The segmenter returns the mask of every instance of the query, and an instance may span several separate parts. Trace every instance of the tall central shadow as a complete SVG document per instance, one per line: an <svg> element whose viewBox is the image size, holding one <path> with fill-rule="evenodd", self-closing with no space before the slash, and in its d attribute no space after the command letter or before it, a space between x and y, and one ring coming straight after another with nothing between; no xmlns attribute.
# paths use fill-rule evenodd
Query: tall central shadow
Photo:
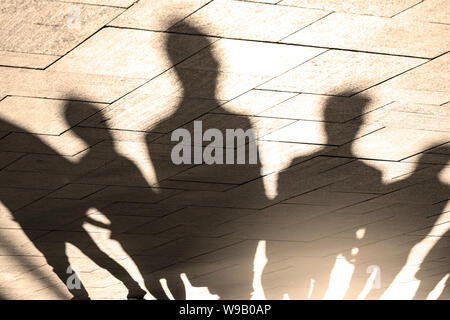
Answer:
<svg viewBox="0 0 450 320"><path fill-rule="evenodd" d="M242 239L233 235L239 227L231 222L246 214L240 208L246 208L246 201L254 201L252 195L240 200L229 196L227 192L249 181L259 178L261 174L261 166L257 152L255 132L249 131L243 142L233 137L227 139L227 130L249 130L254 128L247 117L229 112L220 106L221 102L216 99L219 73L221 68L219 61L210 47L210 39L206 37L197 37L203 48L198 54L201 58L196 65L182 63L173 67L182 88L182 97L171 115L149 129L153 132L165 133L163 137L154 141L150 132L148 140L148 147L158 181L162 187L169 186L181 190L178 194L168 199L167 203L178 203L182 209L153 223L150 232L160 231L159 236L168 238L168 244L159 250L155 250L147 257L140 257L144 265L146 260L152 260L153 272L144 276L148 290L158 298L166 298L157 279L166 278L168 287L176 299L185 299L184 286L180 278L180 273L185 272L195 287L208 287L212 293L219 295L223 299L250 299L253 272L252 260L256 251L257 240L252 240L241 246L236 246ZM188 143L189 148L216 146L211 154L218 162L195 164L193 149L189 157L190 164L174 165L171 156L172 149L178 141L169 141L173 132L180 129L186 130L192 138L192 144ZM183 48L176 35L168 35L166 42L167 55L174 65L179 52ZM205 142L194 141L194 121L201 123L203 135L211 129L217 134ZM234 247L234 255L228 259L220 253L228 247ZM189 25L185 25L188 34L202 34L201 30ZM251 148L256 156L255 162L249 164ZM238 163L240 153L245 155L245 163ZM226 162L231 153L233 162ZM232 138L233 146L227 148ZM209 278L207 274L214 274L214 278ZM218 139L217 135L222 136L223 140Z"/></svg>

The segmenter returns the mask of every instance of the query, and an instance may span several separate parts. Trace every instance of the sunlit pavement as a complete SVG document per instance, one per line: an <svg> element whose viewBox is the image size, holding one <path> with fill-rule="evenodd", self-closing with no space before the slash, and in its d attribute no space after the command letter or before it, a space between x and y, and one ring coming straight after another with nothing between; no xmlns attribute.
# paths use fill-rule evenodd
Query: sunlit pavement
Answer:
<svg viewBox="0 0 450 320"><path fill-rule="evenodd" d="M1 0L0 9L0 298L8 299L71 299L67 286L75 269L91 299L127 299L128 289L119 278L125 269L143 289L149 284L143 278L155 278L169 298L176 298L173 278L184 284L187 299L243 298L264 299L449 299L450 250L450 165L450 2L446 0L365 1L301 0L264 1L206 0ZM173 145L169 135L179 127L191 128L196 119L209 128L254 128L261 162L257 170L243 166L176 165L167 161ZM55 273L59 262L66 254L71 267L66 284ZM146 297L152 299L152 288Z"/></svg>

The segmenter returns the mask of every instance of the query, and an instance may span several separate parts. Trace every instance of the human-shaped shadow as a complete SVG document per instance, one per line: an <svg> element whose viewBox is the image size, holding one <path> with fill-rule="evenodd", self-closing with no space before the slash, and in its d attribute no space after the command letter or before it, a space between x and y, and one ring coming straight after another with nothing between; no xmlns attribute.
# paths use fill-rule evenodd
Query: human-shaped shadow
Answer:
<svg viewBox="0 0 450 320"><path fill-rule="evenodd" d="M374 193L373 197L383 189L381 172L356 158L352 150L353 142L357 137L364 122L365 109L370 102L370 98L361 94L352 98L332 97L328 98L323 109L323 124L326 137L323 148L315 153L294 159L289 167L279 173L277 201L281 204L291 205L298 204L296 214L291 216L291 227L281 231L282 236L298 241L298 245L290 245L277 241L268 241L267 248L268 264L263 275L263 285L266 290L266 296L270 299L279 299L282 292L277 291L277 282L284 278L288 279L287 292L292 299L323 299L329 285L330 275L336 260L337 253L341 253L349 261L355 262L356 258L350 249L359 246L355 233L357 226L367 224L366 220L356 213L349 217L345 210L345 206L358 203L370 198L356 195L354 200L344 194L332 193L340 189L332 186L340 184L350 192L361 192ZM292 273L278 274L280 255L295 259L290 263L299 264L292 268ZM345 123L337 121L344 112L351 113ZM338 234L342 238L325 239L329 234ZM351 96L352 92L340 92L338 96ZM361 175L353 175L353 170L347 170L350 165ZM351 218L350 226L341 222ZM340 245L349 250L340 251ZM280 207L280 215L286 207ZM311 290L311 279L314 284ZM353 245L348 245L349 240Z"/></svg>
<svg viewBox="0 0 450 320"><path fill-rule="evenodd" d="M10 132L7 138L2 140L1 151L23 151L27 154L3 168L3 178L5 183L9 183L9 188L1 187L1 200L25 234L38 251L44 256L48 264L66 287L75 299L89 299L89 294L76 273L76 266L70 265L66 251L66 244L72 244L99 266L107 270L117 278L122 281L129 290L130 297L138 295L142 297L145 293L122 266L102 251L83 227L84 222L90 221L86 215L89 208L93 207L91 201L75 199L70 193L65 193L63 189L70 190L73 183L83 176L89 175L92 170L102 165L104 161L98 161L91 163L85 163L89 158L84 159L78 164L70 161L47 145L37 135L1 119L0 124L1 129ZM80 102L68 101L65 106L67 120L70 126L74 125L72 118L77 113ZM75 131L81 139L85 138L82 133ZM7 158L9 152L2 152L1 155ZM93 113L98 111L95 107L91 106ZM89 107L87 103L82 103L84 108ZM102 139L97 136L96 144ZM93 141L85 140L89 145Z"/></svg>
<svg viewBox="0 0 450 320"><path fill-rule="evenodd" d="M450 270L449 265L448 258L450 235L450 231L447 231L433 247L426 256L420 267L420 270L416 273L415 277L421 281L419 287L416 292L414 299L423 300L427 298L430 293L439 283L446 274L450 274ZM450 282L448 278L444 284L444 288L438 299L446 300L450 299Z"/></svg>
<svg viewBox="0 0 450 320"><path fill-rule="evenodd" d="M405 266L412 269L415 265L407 265L410 255L422 254L414 247L421 242L430 232L445 208L450 194L449 186L440 179L440 175L445 165L429 161L430 153L423 153L418 159L415 170L409 177L385 184L385 194L375 200L379 203L384 203L384 207L374 213L387 218L372 224L368 225L365 237L366 244L360 248L359 261L356 265L354 279L359 280L367 275L369 265L376 266L380 275L379 287L369 292L366 299L378 299L384 292L388 295L395 291L401 279L396 279L397 276L402 277L401 271ZM416 297L422 299L432 290L437 283L432 283L436 278L431 277L433 272L429 273L430 266L436 273L445 273L449 265L444 261L435 260L437 256L442 255L442 249L445 245L446 238L444 236L430 251L421 265L416 277L422 281ZM353 291L347 294L346 298L353 299L357 297L357 293L361 291L363 282L359 281L352 281ZM448 154L448 150L444 150L441 156Z"/></svg>
<svg viewBox="0 0 450 320"><path fill-rule="evenodd" d="M74 181L81 184L107 185L118 186L136 186L147 188L149 194L154 194L140 171L132 161L118 153L115 149L113 137L109 129L92 130L77 125L77 107L76 99L72 99L63 106L66 120L74 134L91 147L83 152L82 156L77 165L82 168L95 168L90 171L81 175ZM125 207L121 214L111 211L111 205L124 197L133 201L133 195L128 195L129 191L112 190L108 187L102 190L101 195L95 193L85 199L86 207L81 209L85 210L86 217L85 222L111 230L111 239L117 240L122 246L125 252L131 256L130 252L135 248L129 248L127 241L121 241L122 233L127 230L127 223L123 221L123 217L133 213ZM101 260L109 263L100 266L107 270L128 288L128 298L135 299L143 298L146 293L121 265L111 258L104 255ZM108 218L110 224L105 224L86 215L89 208L95 208ZM92 105L84 106L92 109L90 113L102 119L102 113L98 108ZM98 166L99 160L102 165Z"/></svg>
<svg viewBox="0 0 450 320"><path fill-rule="evenodd" d="M267 248L268 263L263 278L263 285L269 298L280 298L280 293L270 280L271 274L276 275L275 283L284 277L289 279L290 297L304 299L321 299L325 297L330 284L330 276L338 254L354 265L354 270L345 299L357 299L365 286L370 271L376 270L381 273L379 287L373 288L365 297L371 299L379 298L392 283L405 264L412 248L423 239L414 232L420 230L421 234L427 234L446 205L449 193L448 186L440 181L438 177L443 167L439 165L431 165L426 161L427 153L419 159L415 171L406 178L399 177L389 182L383 182L381 172L355 156L353 149L353 142L357 137L365 118L364 114L366 106L371 100L367 97L359 95L352 98L352 107L359 116L341 126L333 123L337 111L347 106L342 105L342 98L330 97L324 108L324 125L327 138L326 145L339 147L331 151L322 150L306 157L294 159L294 165L279 174L278 199L281 203L302 205L305 212L298 212L298 215L305 215L305 220L298 224L298 217L294 215L293 227L283 230L282 234L297 233L296 240L306 242L290 246L281 244L276 241L269 241ZM276 270L280 268L279 259L297 256L297 265L290 274L282 275ZM424 264L445 247L445 237L431 253ZM306 211L316 210L317 214ZM339 95L349 96L348 92ZM312 287L310 279L314 279Z"/></svg>
<svg viewBox="0 0 450 320"><path fill-rule="evenodd" d="M450 188L448 184L443 181L441 175L443 170L448 165L450 157L450 152L448 147L444 145L437 148L441 150L434 155L433 151L436 147L429 147L430 151L423 153L418 160L416 171L406 180L410 181L407 186L393 193L386 196L388 202L393 197L399 205L406 203L411 205L402 205L408 210L398 210L397 216L397 221L401 222L405 225L410 225L416 228L409 233L413 239L410 248L412 249L428 236L432 237L437 236L430 233L447 206L448 200L450 196ZM415 295L414 299L425 299L445 274L449 272L448 265L448 231L433 247L429 249L415 276L420 281L420 285ZM395 277L403 266L407 265L410 251L396 256L399 262L396 269L390 270L391 278ZM444 291L441 296L448 296L448 284L446 284ZM429 159L434 156L440 156L440 163ZM392 220L386 222L392 223Z"/></svg>
<svg viewBox="0 0 450 320"><path fill-rule="evenodd" d="M179 194L169 198L167 203L176 203L185 208L154 222L148 232L158 232L161 237L167 237L169 244L155 251L147 260L153 260L153 273L144 276L147 287L151 293L159 299L167 298L158 280L162 278L166 278L168 287L175 299L184 299L186 294L179 274L185 272L195 287L208 287L211 293L219 295L223 299L249 299L252 285L252 261L258 241L253 240L246 246L235 249L236 255L244 259L232 262L219 256L214 262L199 262L203 256L243 241L232 236L237 230L236 225L227 223L245 214L238 208L246 208L246 201L253 200L251 195L240 200L230 196L227 192L246 182L260 177L260 165L253 128L249 118L229 111L220 106L221 102L217 100L218 77L221 69L220 62L211 48L211 39L199 36L196 40L199 46L204 48L197 55L198 59L175 64L178 54L183 48L176 35L169 35L166 40L166 53L174 65L173 69L182 89L182 96L170 115L149 129L148 148L160 186L179 189ZM216 271L214 281L202 280L198 275L210 273L212 268L223 269L223 273ZM172 133L181 131L192 137L191 141L171 139ZM246 135L243 140L232 136L227 136L227 130L240 130ZM203 34L198 28L185 24L184 29L189 34ZM186 156L185 152L191 153L184 158L187 162L175 164L171 156ZM152 132L164 133L163 137L155 141ZM195 161L195 152L203 154L203 161ZM189 150L174 151L174 147L179 147L185 144ZM198 127L201 126L200 141L198 139ZM245 158L244 163L239 163L242 154ZM235 266L231 272L230 264Z"/></svg>

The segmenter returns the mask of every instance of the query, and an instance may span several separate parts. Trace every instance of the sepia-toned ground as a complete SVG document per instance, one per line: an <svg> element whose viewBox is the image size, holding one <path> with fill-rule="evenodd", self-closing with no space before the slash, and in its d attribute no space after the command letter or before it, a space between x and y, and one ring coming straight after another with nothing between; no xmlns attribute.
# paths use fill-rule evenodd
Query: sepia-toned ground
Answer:
<svg viewBox="0 0 450 320"><path fill-rule="evenodd" d="M170 290L169 298L184 298L182 286L186 286L186 298L259 299L450 299L450 132L450 2L446 0L341 0L246 0L1 0L0 9L0 299L69 299L81 289L68 290L66 285L76 283L75 269L90 299L124 299L143 289L148 300ZM205 129L255 129L259 154L259 164L176 164L170 158L172 148L171 133L179 127L192 132L193 122L201 120ZM224 154L235 150L220 146Z"/></svg>

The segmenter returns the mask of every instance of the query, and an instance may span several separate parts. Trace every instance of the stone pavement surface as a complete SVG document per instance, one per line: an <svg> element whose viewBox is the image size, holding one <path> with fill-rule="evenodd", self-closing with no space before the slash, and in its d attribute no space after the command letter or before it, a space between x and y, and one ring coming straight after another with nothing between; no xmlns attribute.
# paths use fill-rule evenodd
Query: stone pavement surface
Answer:
<svg viewBox="0 0 450 320"><path fill-rule="evenodd" d="M0 299L68 299L72 298L117 299L135 296L166 298L168 289L174 298L226 298L357 299L450 299L450 187L450 2L446 0L365 1L359 0L211 0L1 0L0 13ZM172 131L182 127L192 133L194 121L202 121L203 129L255 129L259 164L175 164L170 160ZM81 289L67 287L81 279Z"/></svg>

